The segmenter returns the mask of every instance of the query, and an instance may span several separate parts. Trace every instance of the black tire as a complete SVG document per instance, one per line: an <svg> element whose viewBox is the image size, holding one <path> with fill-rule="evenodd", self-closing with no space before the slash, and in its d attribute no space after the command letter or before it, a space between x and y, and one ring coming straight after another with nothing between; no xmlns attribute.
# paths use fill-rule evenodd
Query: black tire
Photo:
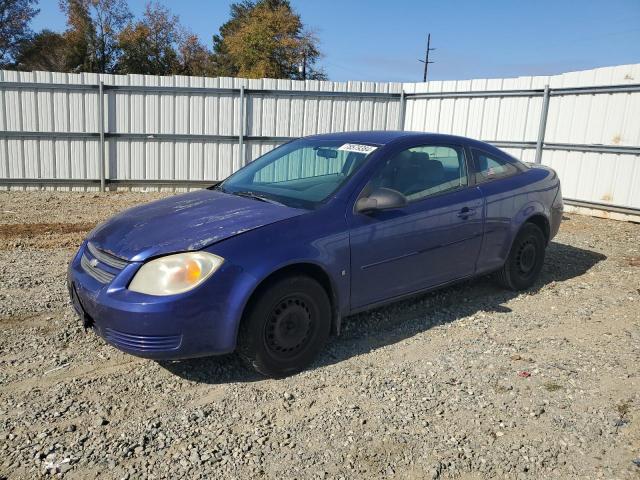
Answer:
<svg viewBox="0 0 640 480"><path fill-rule="evenodd" d="M525 223L517 234L506 262L501 270L497 272L497 277L500 284L506 288L517 291L530 288L536 281L540 273L544 263L546 244L545 236L539 227L532 223Z"/></svg>
<svg viewBox="0 0 640 480"><path fill-rule="evenodd" d="M331 305L326 292L320 284L311 278L304 276L291 276L279 280L258 293L257 298L253 299L244 315L240 328L238 342L238 352L247 363L263 375L276 378L290 375L303 369L313 361L329 337L331 325Z"/></svg>

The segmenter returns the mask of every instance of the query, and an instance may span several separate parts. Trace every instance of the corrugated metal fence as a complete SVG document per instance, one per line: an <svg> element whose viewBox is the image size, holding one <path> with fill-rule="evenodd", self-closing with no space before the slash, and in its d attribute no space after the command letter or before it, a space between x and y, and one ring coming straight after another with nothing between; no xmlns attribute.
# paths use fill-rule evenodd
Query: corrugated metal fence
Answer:
<svg viewBox="0 0 640 480"><path fill-rule="evenodd" d="M564 196L576 203L634 214L640 213L640 117L640 66L638 64L544 77L416 83L335 82L186 77L130 76L0 71L0 186L7 188L60 188L97 189L101 186L185 187L222 179L246 163L288 139L316 133L352 130L401 129L459 134L492 142L526 161L538 160L557 169L562 179Z"/></svg>
<svg viewBox="0 0 640 480"><path fill-rule="evenodd" d="M419 83L403 85L407 100L405 129L457 134L489 141L523 160L532 162L538 160L556 169L561 177L564 197L570 204L625 214L640 216L640 65L626 65L548 76Z"/></svg>

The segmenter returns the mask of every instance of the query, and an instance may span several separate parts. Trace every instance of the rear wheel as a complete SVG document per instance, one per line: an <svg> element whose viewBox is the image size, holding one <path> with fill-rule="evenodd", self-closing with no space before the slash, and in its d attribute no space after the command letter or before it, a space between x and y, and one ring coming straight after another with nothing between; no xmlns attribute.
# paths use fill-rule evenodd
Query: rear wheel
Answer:
<svg viewBox="0 0 640 480"><path fill-rule="evenodd" d="M327 295L323 287L313 279L303 276L294 276L279 280L263 290L251 304L243 319L240 329L238 343L238 352L257 371L269 377L280 377L292 374L305 368L316 356L323 346L329 336L331 323L331 306Z"/></svg>
<svg viewBox="0 0 640 480"><path fill-rule="evenodd" d="M544 262L545 250L546 244L544 235L538 226L532 223L527 223L521 228L514 241L510 253L504 266L498 273L498 280L503 286L512 290L523 290L532 286L538 278Z"/></svg>

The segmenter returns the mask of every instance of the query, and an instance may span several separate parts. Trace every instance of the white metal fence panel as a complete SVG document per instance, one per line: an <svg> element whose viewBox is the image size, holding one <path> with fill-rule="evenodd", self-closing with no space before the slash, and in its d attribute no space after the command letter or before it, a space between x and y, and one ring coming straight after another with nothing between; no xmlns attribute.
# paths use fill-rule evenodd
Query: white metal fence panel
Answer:
<svg viewBox="0 0 640 480"><path fill-rule="evenodd" d="M401 129L456 134L492 142L527 162L539 159L559 171L565 197L584 203L640 210L640 87L640 65L626 65L548 76L411 83L340 82L132 75L111 75L0 71L0 185L57 188L99 189L98 178L117 185L178 185L222 179L249 162L290 138L312 134L351 130ZM615 89L620 85L631 85L628 90ZM599 90L583 88L596 86L607 87ZM101 106L103 113L103 131L100 119ZM97 85L104 83L103 95Z"/></svg>
<svg viewBox="0 0 640 480"><path fill-rule="evenodd" d="M454 92L478 92L508 90L527 90L541 87L533 85L532 77L513 79L492 79L461 81L435 81L417 84L404 84L403 88L408 95L405 129L460 135L490 141L535 141L537 136L543 96L531 97L494 97L426 98L411 98L410 94L423 93L444 94Z"/></svg>
<svg viewBox="0 0 640 480"><path fill-rule="evenodd" d="M603 205L640 209L640 89L628 92L613 93L601 92L571 94L561 89L617 85L637 85L640 81L640 65L626 65L551 76L418 83L404 83L403 88L407 95L406 129L429 131L468 136L497 144L513 155L525 161L533 162L543 103L542 90L546 84L552 88L544 137L544 150L541 161L557 170L562 181L564 196L569 199ZM479 97L463 96L456 98L446 97L452 92L482 92ZM489 96L488 92L513 91L522 90L522 95ZM421 93L435 94L427 99L411 95ZM605 150L617 147L619 151L589 151L589 147Z"/></svg>
<svg viewBox="0 0 640 480"><path fill-rule="evenodd" d="M70 74L35 72L0 71L0 179L73 181L94 180L100 178L99 98L98 83L104 82L105 177L111 181L167 182L180 181L211 181L225 178L243 165L290 138L319 133L347 130L395 129L400 126L399 84L364 82L334 82L192 77L177 76ZM391 92L396 96L364 96L372 93L386 94ZM239 92L242 86L247 89L246 95Z"/></svg>
<svg viewBox="0 0 640 480"><path fill-rule="evenodd" d="M554 98L550 105L545 141L555 143L594 144L640 146L640 96L639 92L629 93L597 94L585 95L564 95L558 98ZM599 86L640 83L640 64L623 66L601 68L587 71L575 72L549 77L548 82L551 88L564 88L586 86Z"/></svg>
<svg viewBox="0 0 640 480"><path fill-rule="evenodd" d="M0 169L3 178L22 179L54 178L69 179L96 179L99 174L99 139L91 133L97 132L98 117L97 112L98 93L94 86L98 76L89 74L74 75L46 72L20 72L0 71L0 80L9 82L53 84L62 83L80 87L84 84L92 84L85 89L28 89L0 88L0 125L4 131L29 133L48 132L59 133L60 137L30 135L0 138Z"/></svg>

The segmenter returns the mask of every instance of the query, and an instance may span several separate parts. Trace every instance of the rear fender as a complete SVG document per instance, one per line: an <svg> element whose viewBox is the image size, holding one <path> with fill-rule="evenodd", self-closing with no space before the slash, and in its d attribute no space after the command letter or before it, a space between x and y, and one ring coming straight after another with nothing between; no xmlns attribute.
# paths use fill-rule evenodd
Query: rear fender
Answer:
<svg viewBox="0 0 640 480"><path fill-rule="evenodd" d="M502 253L502 257L506 261L516 236L524 224L535 216L543 217L546 223L546 231L544 232L547 237L549 236L549 220L550 212L540 201L530 201L523 206L517 214L513 216L510 228L510 232L509 241L505 243L504 249Z"/></svg>

